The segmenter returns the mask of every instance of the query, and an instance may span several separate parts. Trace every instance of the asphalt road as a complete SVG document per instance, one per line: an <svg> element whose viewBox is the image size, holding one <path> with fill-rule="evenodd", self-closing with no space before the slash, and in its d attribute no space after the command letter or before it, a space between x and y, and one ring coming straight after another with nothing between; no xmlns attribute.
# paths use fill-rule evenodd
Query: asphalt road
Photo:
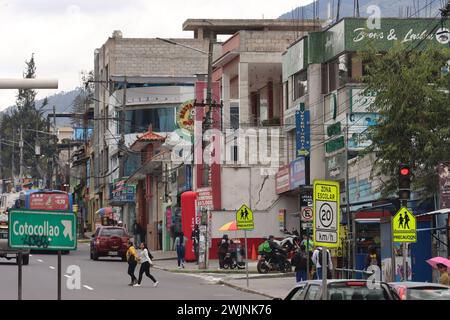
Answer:
<svg viewBox="0 0 450 320"><path fill-rule="evenodd" d="M127 274L127 263L113 258L104 258L97 261L89 260L89 244L78 244L78 250L62 256L62 299L73 300L255 300L268 299L262 296L239 291L226 286L217 284L206 277L172 273L152 268L151 272L159 282L159 286L155 288L152 281L144 276L142 287L129 287L130 278ZM23 267L23 281L22 298L36 300L57 300L57 254L32 254L29 265ZM0 300L15 300L18 296L18 268L14 260L7 261L6 259L0 258ZM67 270L68 266L79 266L81 283L80 289L68 289L67 283L74 283L73 278L68 277L73 273ZM138 267L136 271L138 277Z"/></svg>

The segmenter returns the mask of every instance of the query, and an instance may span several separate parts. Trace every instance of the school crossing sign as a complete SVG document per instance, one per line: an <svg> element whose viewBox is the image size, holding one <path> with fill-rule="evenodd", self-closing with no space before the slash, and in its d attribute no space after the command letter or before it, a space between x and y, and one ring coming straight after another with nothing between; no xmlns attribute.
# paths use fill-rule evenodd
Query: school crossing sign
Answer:
<svg viewBox="0 0 450 320"><path fill-rule="evenodd" d="M417 242L417 238L416 219L414 215L405 207L402 207L396 214L393 218L392 223L392 236L393 242L402 243L413 243Z"/></svg>
<svg viewBox="0 0 450 320"><path fill-rule="evenodd" d="M240 230L253 230L254 228L254 224L253 213L251 209L248 206L244 204L236 212L236 217L237 229Z"/></svg>
<svg viewBox="0 0 450 320"><path fill-rule="evenodd" d="M314 181L313 202L313 211L314 215L313 222L313 237L315 245L331 248L337 248L339 244L340 221L339 208L340 187L338 182L326 181L319 181Z"/></svg>

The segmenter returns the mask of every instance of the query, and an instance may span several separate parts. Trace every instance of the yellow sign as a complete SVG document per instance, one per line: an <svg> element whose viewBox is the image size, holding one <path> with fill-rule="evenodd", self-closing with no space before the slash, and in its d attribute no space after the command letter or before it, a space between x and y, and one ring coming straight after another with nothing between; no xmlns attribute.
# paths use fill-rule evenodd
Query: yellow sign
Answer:
<svg viewBox="0 0 450 320"><path fill-rule="evenodd" d="M316 246L321 246L331 248L336 248L339 246L340 228L339 200L340 194L340 186L338 182L314 180L313 203L313 239Z"/></svg>
<svg viewBox="0 0 450 320"><path fill-rule="evenodd" d="M402 207L396 214L393 218L392 223L392 236L393 242L404 243L413 243L417 242L416 219L414 215L405 207Z"/></svg>
<svg viewBox="0 0 450 320"><path fill-rule="evenodd" d="M244 204L238 211L237 209L236 215L237 229L240 230L253 230L254 228L253 212L252 211L249 207Z"/></svg>

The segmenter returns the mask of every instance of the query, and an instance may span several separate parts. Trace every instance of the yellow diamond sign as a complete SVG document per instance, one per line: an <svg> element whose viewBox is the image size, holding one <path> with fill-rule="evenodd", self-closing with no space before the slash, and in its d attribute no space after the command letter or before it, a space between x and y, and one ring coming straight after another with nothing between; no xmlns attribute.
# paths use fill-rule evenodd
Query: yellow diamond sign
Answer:
<svg viewBox="0 0 450 320"><path fill-rule="evenodd" d="M402 207L396 214L393 218L392 222L393 242L404 243L413 243L417 242L416 219L414 215L405 207Z"/></svg>
<svg viewBox="0 0 450 320"><path fill-rule="evenodd" d="M237 229L240 230L253 230L254 228L253 212L252 211L249 207L244 204L244 205L241 206L239 210L237 210L236 215Z"/></svg>

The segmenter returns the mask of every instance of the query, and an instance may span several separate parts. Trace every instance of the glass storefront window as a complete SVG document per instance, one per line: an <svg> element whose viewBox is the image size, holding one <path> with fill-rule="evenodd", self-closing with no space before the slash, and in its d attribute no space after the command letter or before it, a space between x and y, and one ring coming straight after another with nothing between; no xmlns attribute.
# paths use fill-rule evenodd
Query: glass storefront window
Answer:
<svg viewBox="0 0 450 320"><path fill-rule="evenodd" d="M293 101L294 101L308 93L307 82L307 71L305 70L300 72L299 72L293 76L293 93L294 91Z"/></svg>

